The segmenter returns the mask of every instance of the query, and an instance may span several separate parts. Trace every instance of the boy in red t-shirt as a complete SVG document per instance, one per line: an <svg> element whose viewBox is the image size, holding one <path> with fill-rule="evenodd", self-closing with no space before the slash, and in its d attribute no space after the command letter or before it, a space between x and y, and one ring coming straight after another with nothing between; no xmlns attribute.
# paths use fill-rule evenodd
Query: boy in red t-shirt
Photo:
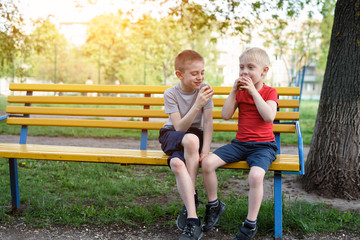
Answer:
<svg viewBox="0 0 360 240"><path fill-rule="evenodd" d="M219 201L217 197L217 178L215 170L220 167L228 163L242 161L246 160L250 168L248 179L250 187L248 201L248 212L247 217L236 236L233 240L246 239L252 239L256 234L258 229L257 224L257 218L263 196L263 179L270 165L276 158L277 149L278 150L273 132L273 121L275 117L277 109L277 93L275 89L264 84L263 81L269 69L270 62L267 53L263 50L259 48L250 48L243 53L239 58L240 62L240 69L239 78L234 82L233 87L222 109L222 118L226 120L231 119L237 108L239 109L238 129L236 137L231 143L219 148L212 154L202 162L202 172L208 199L208 203L204 220L203 231L208 231L214 226L221 216L212 210L211 206Z"/></svg>

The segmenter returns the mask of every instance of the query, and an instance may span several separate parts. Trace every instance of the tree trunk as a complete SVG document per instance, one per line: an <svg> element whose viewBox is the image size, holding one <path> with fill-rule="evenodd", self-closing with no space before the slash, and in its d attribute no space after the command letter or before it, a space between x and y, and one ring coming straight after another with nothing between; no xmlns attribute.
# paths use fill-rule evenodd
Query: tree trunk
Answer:
<svg viewBox="0 0 360 240"><path fill-rule="evenodd" d="M360 86L360 0L338 0L336 5L334 21L329 52L315 127L309 154L305 166L305 175L300 178L306 191L315 192L323 196L344 198L349 200L360 199Z"/></svg>

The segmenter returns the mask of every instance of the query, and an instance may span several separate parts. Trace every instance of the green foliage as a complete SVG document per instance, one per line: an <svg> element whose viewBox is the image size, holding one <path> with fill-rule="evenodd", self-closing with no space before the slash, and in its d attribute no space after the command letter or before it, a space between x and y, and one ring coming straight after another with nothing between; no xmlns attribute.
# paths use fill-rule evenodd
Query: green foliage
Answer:
<svg viewBox="0 0 360 240"><path fill-rule="evenodd" d="M24 32L22 28L24 23L21 14L14 1L8 0L3 0L0 4L0 20L1 24L0 29L0 77L11 76L15 74L21 77L23 77L25 69L20 65L16 71L15 67L18 58L23 58L27 55L28 51L28 38Z"/></svg>
<svg viewBox="0 0 360 240"><path fill-rule="evenodd" d="M334 16L334 12L336 1L337 0L331 0L329 1L325 1L322 8L321 13L323 17L323 19L320 25L321 39L322 39L320 47L321 49L321 53L317 67L321 69L323 71L325 71L327 60L328 53L330 45L331 33L333 24Z"/></svg>

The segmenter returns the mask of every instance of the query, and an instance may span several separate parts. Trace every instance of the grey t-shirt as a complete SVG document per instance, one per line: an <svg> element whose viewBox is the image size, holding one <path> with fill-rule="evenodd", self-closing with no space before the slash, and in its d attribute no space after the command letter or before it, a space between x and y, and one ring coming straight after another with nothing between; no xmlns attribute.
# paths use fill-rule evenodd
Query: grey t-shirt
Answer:
<svg viewBox="0 0 360 240"><path fill-rule="evenodd" d="M179 112L182 119L185 116L194 104L196 100L199 90L195 90L192 92L185 92L180 88L180 84L179 84L167 89L164 93L165 112L167 114ZM213 108L212 97L203 107L198 113L195 118L191 126L192 127L196 127L202 130L203 126L203 121L202 116L205 109ZM169 128L174 127L169 116L168 122L164 124L164 128ZM201 88L207 85L203 83Z"/></svg>

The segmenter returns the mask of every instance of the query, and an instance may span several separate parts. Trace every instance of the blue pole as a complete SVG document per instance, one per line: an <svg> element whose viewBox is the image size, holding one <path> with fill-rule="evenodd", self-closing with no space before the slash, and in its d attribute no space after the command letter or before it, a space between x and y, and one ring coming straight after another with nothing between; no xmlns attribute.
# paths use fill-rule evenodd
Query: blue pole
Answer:
<svg viewBox="0 0 360 240"><path fill-rule="evenodd" d="M19 189L18 180L18 176L17 159L11 158L9 160L10 182L11 191L12 201L12 209L16 211L17 208L20 207Z"/></svg>
<svg viewBox="0 0 360 240"><path fill-rule="evenodd" d="M281 239L282 237L282 176L281 171L275 171L274 176L274 204L275 232L275 239Z"/></svg>

